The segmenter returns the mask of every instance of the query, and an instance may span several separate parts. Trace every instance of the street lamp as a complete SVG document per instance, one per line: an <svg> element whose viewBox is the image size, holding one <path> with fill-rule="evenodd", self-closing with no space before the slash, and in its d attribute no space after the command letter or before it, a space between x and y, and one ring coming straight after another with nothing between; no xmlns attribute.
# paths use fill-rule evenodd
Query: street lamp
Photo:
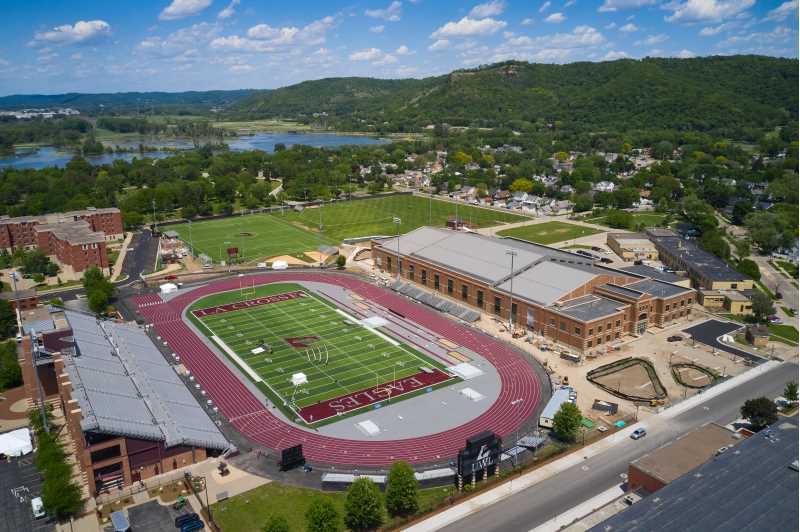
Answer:
<svg viewBox="0 0 800 532"><path fill-rule="evenodd" d="M511 249L507 249L505 253L511 257L510 270L510 296L509 319L509 331L513 334L513 288L514 266L514 258L519 253L515 250Z"/></svg>
<svg viewBox="0 0 800 532"><path fill-rule="evenodd" d="M401 218L397 217L393 217L393 222L396 226L397 242L397 279L399 282L400 278L401 261L400 252L400 230Z"/></svg>

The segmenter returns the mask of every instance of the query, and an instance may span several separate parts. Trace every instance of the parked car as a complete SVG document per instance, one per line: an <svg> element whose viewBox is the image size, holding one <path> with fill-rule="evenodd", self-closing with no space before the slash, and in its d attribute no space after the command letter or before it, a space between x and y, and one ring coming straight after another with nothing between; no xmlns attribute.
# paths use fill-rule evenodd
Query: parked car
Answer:
<svg viewBox="0 0 800 532"><path fill-rule="evenodd" d="M669 336L667 339L668 342L678 342L683 340L683 337L680 335L671 335L673 336Z"/></svg>
<svg viewBox="0 0 800 532"><path fill-rule="evenodd" d="M630 435L631 439L637 440L642 438L642 437L646 436L647 432L645 428L641 427L633 431Z"/></svg>
<svg viewBox="0 0 800 532"><path fill-rule="evenodd" d="M780 324L782 323L782 319L776 315L772 315L767 317L767 321L772 324Z"/></svg>
<svg viewBox="0 0 800 532"><path fill-rule="evenodd" d="M184 514L176 517L174 522L176 528L180 528L184 524L193 521L199 520L199 517L197 513L190 513Z"/></svg>

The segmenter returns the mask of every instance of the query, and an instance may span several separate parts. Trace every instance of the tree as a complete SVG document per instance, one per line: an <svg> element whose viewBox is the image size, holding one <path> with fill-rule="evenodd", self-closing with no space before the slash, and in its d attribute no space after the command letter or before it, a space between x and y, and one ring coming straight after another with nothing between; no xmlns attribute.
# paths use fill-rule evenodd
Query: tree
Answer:
<svg viewBox="0 0 800 532"><path fill-rule="evenodd" d="M17 328L16 315L11 303L4 299L0 299L0 339L10 338L16 334Z"/></svg>
<svg viewBox="0 0 800 532"><path fill-rule="evenodd" d="M84 272L83 285L86 291L89 305L91 310L98 314L105 311L114 293L114 286L104 276L98 267L94 266Z"/></svg>
<svg viewBox="0 0 800 532"><path fill-rule="evenodd" d="M610 210L606 216L606 222L610 227L622 229L629 229L633 224L633 215L625 211L615 210Z"/></svg>
<svg viewBox="0 0 800 532"><path fill-rule="evenodd" d="M378 487L368 478L362 477L353 482L347 492L345 503L345 525L355 532L377 529L383 522L383 512L380 493Z"/></svg>
<svg viewBox="0 0 800 532"><path fill-rule="evenodd" d="M593 200L590 194L581 194L575 198L575 205L573 210L576 212L581 212L590 211L593 206Z"/></svg>
<svg viewBox="0 0 800 532"><path fill-rule="evenodd" d="M13 340L0 344L0 392L9 389L17 387L23 384L21 370L17 356L16 344Z"/></svg>
<svg viewBox="0 0 800 532"><path fill-rule="evenodd" d="M307 532L339 532L342 528L341 517L337 509L331 499L327 497L319 497L313 500L305 515L306 519L306 528Z"/></svg>
<svg viewBox="0 0 800 532"><path fill-rule="evenodd" d="M533 188L533 184L531 180L523 178L518 178L513 181L509 188L513 192L522 192L529 193Z"/></svg>
<svg viewBox="0 0 800 532"><path fill-rule="evenodd" d="M752 301L752 308L755 318L759 321L765 321L767 317L774 314L775 310L770 297L762 292L757 290L753 293L751 301Z"/></svg>
<svg viewBox="0 0 800 532"><path fill-rule="evenodd" d="M288 520L282 515L273 514L269 518L263 528L263 532L289 532L290 528Z"/></svg>
<svg viewBox="0 0 800 532"><path fill-rule="evenodd" d="M793 402L798 402L798 381L791 381L786 384L784 390L783 395L788 401Z"/></svg>
<svg viewBox="0 0 800 532"><path fill-rule="evenodd" d="M756 280L760 280L761 276L759 268L757 264L753 260L747 259L743 259L739 261L737 267L738 271Z"/></svg>
<svg viewBox="0 0 800 532"><path fill-rule="evenodd" d="M385 495L387 509L390 515L395 516L407 516L413 514L417 511L419 506L418 499L418 484L411 465L402 461L394 463L389 471Z"/></svg>
<svg viewBox="0 0 800 532"><path fill-rule="evenodd" d="M346 257L343 255L338 255L336 261L337 266L339 269L343 269L345 267L346 263Z"/></svg>
<svg viewBox="0 0 800 532"><path fill-rule="evenodd" d="M777 413L777 408L773 401L765 397L754 398L747 400L741 408L741 414L743 418L747 419L756 430L760 430L767 426L776 422L778 418Z"/></svg>
<svg viewBox="0 0 800 532"><path fill-rule="evenodd" d="M582 419L582 415L578 407L574 403L566 402L561 405L553 420L553 429L556 435L563 440L568 441L574 441L578 433Z"/></svg>

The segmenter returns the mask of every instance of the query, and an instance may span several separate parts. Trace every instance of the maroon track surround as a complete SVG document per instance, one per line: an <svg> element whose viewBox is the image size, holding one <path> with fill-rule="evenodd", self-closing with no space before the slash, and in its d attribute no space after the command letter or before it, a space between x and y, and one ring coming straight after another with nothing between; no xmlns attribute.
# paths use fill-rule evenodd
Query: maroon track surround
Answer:
<svg viewBox="0 0 800 532"><path fill-rule="evenodd" d="M305 457L313 462L345 466L381 467L398 460L420 463L447 460L455 456L468 438L485 430L490 430L502 436L510 434L532 414L541 397L541 386L538 378L519 352L502 342L463 326L437 312L418 305L392 292L351 276L333 273L299 272L288 271L249 276L257 284L304 281L338 285L418 323L444 338L468 348L486 358L496 369L501 380L500 395L488 410L462 425L449 430L429 435L392 441L352 440L331 437L301 428L284 420L267 408L186 323L180 318L189 305L201 297L238 288L239 278L232 278L213 282L180 295L165 303L158 295L137 296L131 300L138 305L140 313L154 325L156 330L213 399L224 416L242 433L256 443L272 449L280 449L303 443Z"/></svg>

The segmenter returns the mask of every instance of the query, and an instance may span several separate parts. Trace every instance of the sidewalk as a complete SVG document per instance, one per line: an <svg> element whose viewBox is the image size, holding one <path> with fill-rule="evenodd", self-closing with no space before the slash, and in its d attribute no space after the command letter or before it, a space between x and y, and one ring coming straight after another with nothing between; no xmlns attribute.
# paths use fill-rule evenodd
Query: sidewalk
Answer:
<svg viewBox="0 0 800 532"><path fill-rule="evenodd" d="M494 504L509 496L520 492L544 480L581 463L587 458L601 454L621 441L626 439L640 424L636 423L625 428L608 437L586 447L579 452L574 452L567 456L545 465L480 494L437 514L406 529L409 532L430 532L442 528ZM657 419L661 421L673 418L694 407L780 365L778 362L770 361L714 387L707 392L696 395L674 406L664 409L647 422L651 423Z"/></svg>
<svg viewBox="0 0 800 532"><path fill-rule="evenodd" d="M122 244L119 255L113 267L111 279L111 282L115 282L119 277L121 275L124 262L130 243L133 237L133 232L129 231L126 236Z"/></svg>

